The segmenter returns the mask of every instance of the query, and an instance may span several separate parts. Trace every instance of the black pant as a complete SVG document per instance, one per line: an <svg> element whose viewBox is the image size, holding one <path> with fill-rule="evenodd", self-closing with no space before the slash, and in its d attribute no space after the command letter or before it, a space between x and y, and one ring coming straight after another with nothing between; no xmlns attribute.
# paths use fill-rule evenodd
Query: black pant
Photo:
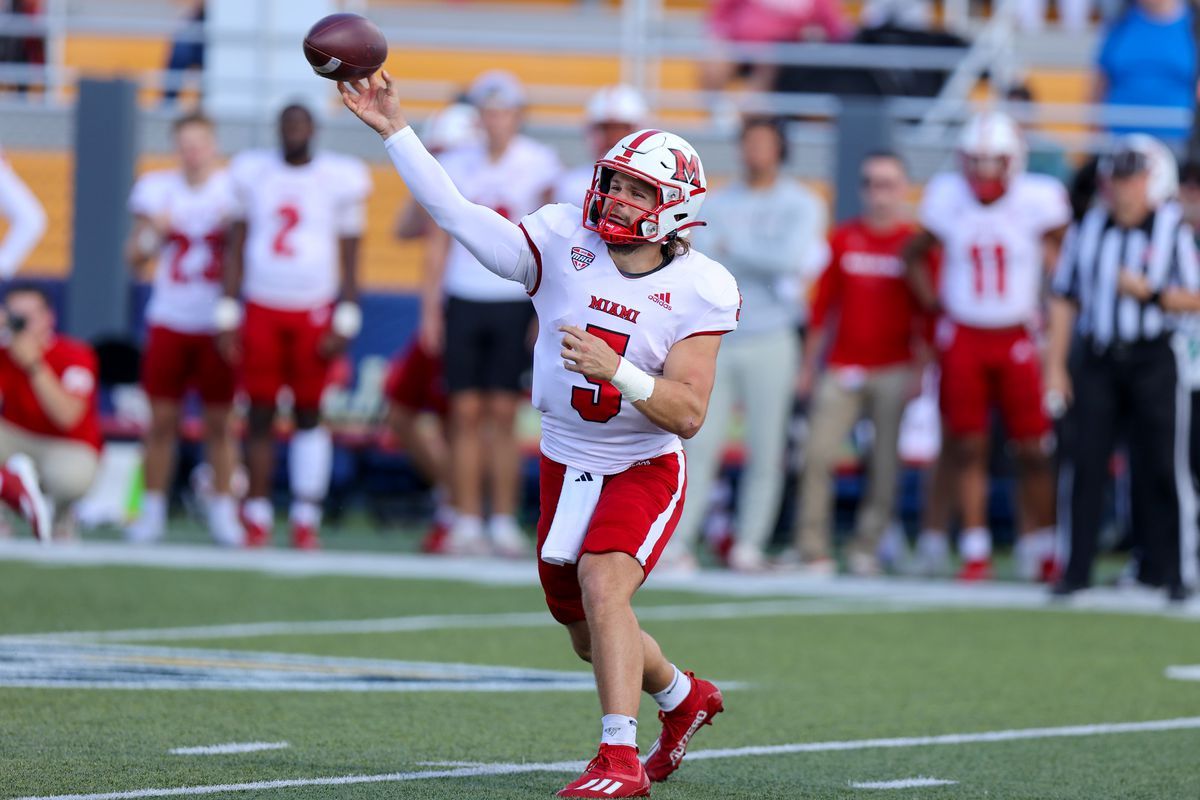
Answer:
<svg viewBox="0 0 1200 800"><path fill-rule="evenodd" d="M1152 585L1174 585L1180 582L1179 506L1176 479L1176 408L1177 374L1175 355L1166 337L1100 351L1088 347L1074 376L1074 411L1078 434L1072 452L1074 478L1071 501L1071 554L1065 577L1068 583L1088 585L1096 550L1110 460L1119 433L1128 442L1133 530L1143 552L1139 580Z"/></svg>

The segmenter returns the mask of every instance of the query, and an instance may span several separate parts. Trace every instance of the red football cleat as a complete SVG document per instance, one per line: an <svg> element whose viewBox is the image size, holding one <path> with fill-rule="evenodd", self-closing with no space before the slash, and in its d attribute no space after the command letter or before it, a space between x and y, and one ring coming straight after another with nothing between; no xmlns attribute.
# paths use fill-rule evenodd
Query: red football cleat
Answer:
<svg viewBox="0 0 1200 800"><path fill-rule="evenodd" d="M972 582L990 580L992 577L992 566L990 560L986 560L967 561L962 567L957 576L957 580L967 582Z"/></svg>
<svg viewBox="0 0 1200 800"><path fill-rule="evenodd" d="M245 533L244 540L244 546L248 548L261 548L269 545L272 537L271 530L266 526L257 523L251 520L244 513L239 516Z"/></svg>
<svg viewBox="0 0 1200 800"><path fill-rule="evenodd" d="M557 797L607 798L618 797L644 797L650 795L650 782L643 766L637 757L637 748L629 746L618 746L601 744L597 755L587 766L581 776L558 792Z"/></svg>
<svg viewBox="0 0 1200 800"><path fill-rule="evenodd" d="M659 711L659 718L663 725L659 738L649 751L645 766L649 780L656 782L663 781L679 767L691 739L702 726L711 724L714 716L723 710L723 698L719 689L712 683L695 677L692 672L684 672L692 682L691 690L685 700L671 712Z"/></svg>
<svg viewBox="0 0 1200 800"><path fill-rule="evenodd" d="M293 548L301 550L318 550L321 546L319 536L316 527L309 525L294 523L292 526L291 537L291 541Z"/></svg>
<svg viewBox="0 0 1200 800"><path fill-rule="evenodd" d="M446 550L447 539L450 527L439 521L435 521L425 535L420 544L420 552L428 554L444 554Z"/></svg>
<svg viewBox="0 0 1200 800"><path fill-rule="evenodd" d="M1040 583L1051 585L1057 583L1062 576L1063 568L1053 556L1042 560L1040 566L1038 579Z"/></svg>

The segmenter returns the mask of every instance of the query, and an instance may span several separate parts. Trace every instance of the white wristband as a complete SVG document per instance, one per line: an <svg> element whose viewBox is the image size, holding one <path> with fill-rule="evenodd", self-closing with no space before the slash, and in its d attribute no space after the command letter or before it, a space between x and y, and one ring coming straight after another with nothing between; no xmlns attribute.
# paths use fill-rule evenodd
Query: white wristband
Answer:
<svg viewBox="0 0 1200 800"><path fill-rule="evenodd" d="M358 335L362 327L362 315L360 307L356 303L349 301L341 301L336 305L332 318L331 326L334 333L346 339L351 339Z"/></svg>
<svg viewBox="0 0 1200 800"><path fill-rule="evenodd" d="M243 318L243 309L241 303L234 297L223 296L217 300L214 309L213 319L216 329L220 332L227 332L236 329L241 325Z"/></svg>
<svg viewBox="0 0 1200 800"><path fill-rule="evenodd" d="M620 392L623 398L631 402L648 400L653 393L655 382L654 378L633 364L628 359L621 357L611 382Z"/></svg>

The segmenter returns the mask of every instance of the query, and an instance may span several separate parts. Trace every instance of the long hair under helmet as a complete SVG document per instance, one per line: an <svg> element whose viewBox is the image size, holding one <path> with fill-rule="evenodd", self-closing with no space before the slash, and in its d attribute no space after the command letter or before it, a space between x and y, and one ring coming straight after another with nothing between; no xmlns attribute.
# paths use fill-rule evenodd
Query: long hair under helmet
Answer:
<svg viewBox="0 0 1200 800"><path fill-rule="evenodd" d="M591 186L584 200L583 226L598 233L603 241L610 244L665 243L677 237L686 237L688 229L706 224L697 219L707 186L701 162L696 150L680 136L659 130L642 130L625 137L596 162ZM617 172L651 184L655 191L654 205L646 207L637 206L625 200L613 200L609 192L613 176ZM640 213L628 226L611 217L611 211L618 202Z"/></svg>

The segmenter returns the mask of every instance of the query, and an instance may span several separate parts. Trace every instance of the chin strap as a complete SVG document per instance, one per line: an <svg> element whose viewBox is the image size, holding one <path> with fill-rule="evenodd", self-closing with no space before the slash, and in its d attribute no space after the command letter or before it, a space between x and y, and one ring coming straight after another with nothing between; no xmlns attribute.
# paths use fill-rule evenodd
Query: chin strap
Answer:
<svg viewBox="0 0 1200 800"><path fill-rule="evenodd" d="M631 228L609 219L603 219L597 226L597 231L603 241L613 244L626 244L642 241Z"/></svg>

